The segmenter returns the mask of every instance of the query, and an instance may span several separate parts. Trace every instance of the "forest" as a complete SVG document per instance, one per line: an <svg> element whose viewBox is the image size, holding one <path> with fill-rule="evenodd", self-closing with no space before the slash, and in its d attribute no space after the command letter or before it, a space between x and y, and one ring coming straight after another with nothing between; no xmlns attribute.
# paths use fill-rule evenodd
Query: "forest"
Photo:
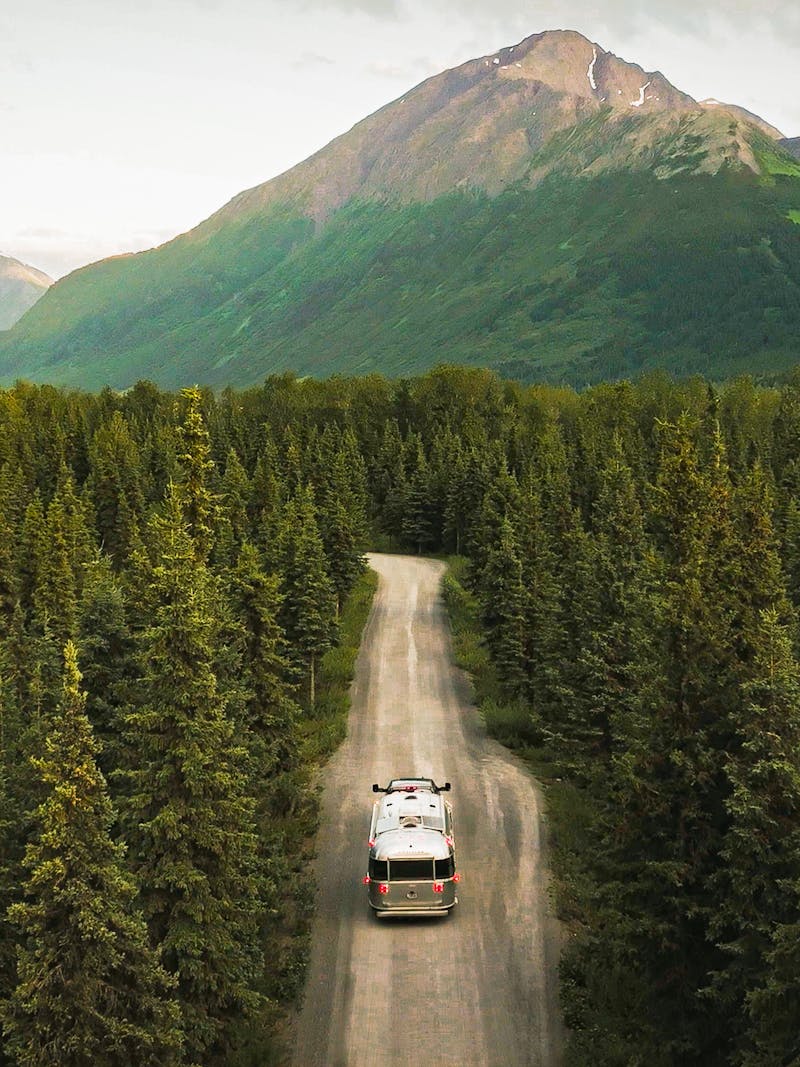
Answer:
<svg viewBox="0 0 800 1067"><path fill-rule="evenodd" d="M266 1038L302 984L303 875L313 806L313 767L336 742L324 679L364 580L367 548L454 556L447 596L470 605L495 682L486 724L570 791L580 812L580 849L555 842L557 903L567 934L561 972L569 1065L800 1065L800 459L800 371L769 389L745 377L720 385L653 374L584 390L504 382L488 371L444 365L418 379L273 377L248 390L162 392L145 380L126 391L91 394L20 383L0 393L0 1004L3 1067L264 1064Z"/></svg>

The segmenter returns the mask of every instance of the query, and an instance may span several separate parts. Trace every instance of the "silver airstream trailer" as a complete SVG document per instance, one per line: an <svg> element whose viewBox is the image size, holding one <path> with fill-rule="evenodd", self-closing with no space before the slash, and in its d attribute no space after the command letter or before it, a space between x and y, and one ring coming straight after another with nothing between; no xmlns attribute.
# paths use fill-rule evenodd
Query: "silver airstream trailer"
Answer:
<svg viewBox="0 0 800 1067"><path fill-rule="evenodd" d="M369 904L377 916L401 915L405 916L446 915L458 901L456 892L459 875L456 869L452 808L442 794L450 789L450 782L440 787L431 779L410 777L391 780L385 788L374 783L373 791L385 794L373 807L369 838L368 872L363 881L367 887Z"/></svg>

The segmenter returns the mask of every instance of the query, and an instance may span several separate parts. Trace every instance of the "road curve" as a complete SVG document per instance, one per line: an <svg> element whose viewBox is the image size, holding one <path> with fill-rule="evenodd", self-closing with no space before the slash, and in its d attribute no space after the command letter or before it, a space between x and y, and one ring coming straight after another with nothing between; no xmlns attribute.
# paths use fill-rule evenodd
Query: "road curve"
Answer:
<svg viewBox="0 0 800 1067"><path fill-rule="evenodd" d="M358 659L347 739L324 772L323 809L315 868L318 896L305 998L293 1030L295 1067L364 1067L418 1064L551 1067L561 1062L562 1031L558 1011L558 925L549 911L540 797L530 777L502 747L485 737L462 673L453 664L448 623L439 590L444 564L420 558L376 554L368 559L381 578ZM451 780L458 862L462 875L458 908L447 918L378 920L370 914L361 880L366 868L372 783L403 775L431 776L438 781Z"/></svg>

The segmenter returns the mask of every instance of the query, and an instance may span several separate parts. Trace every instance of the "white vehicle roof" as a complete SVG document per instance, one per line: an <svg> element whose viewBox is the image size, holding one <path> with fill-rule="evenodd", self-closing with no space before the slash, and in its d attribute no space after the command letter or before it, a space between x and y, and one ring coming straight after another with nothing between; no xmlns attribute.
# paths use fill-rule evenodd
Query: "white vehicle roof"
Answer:
<svg viewBox="0 0 800 1067"><path fill-rule="evenodd" d="M370 852L375 859L393 859L412 858L420 856L431 857L435 859L446 859L452 854L452 845L442 833L432 830L416 828L388 831L378 836Z"/></svg>
<svg viewBox="0 0 800 1067"><path fill-rule="evenodd" d="M444 833L446 828L445 802L443 796L418 786L412 791L399 790L387 793L380 801L376 802L377 816L373 824L373 836L378 836L388 831L415 828L425 828Z"/></svg>

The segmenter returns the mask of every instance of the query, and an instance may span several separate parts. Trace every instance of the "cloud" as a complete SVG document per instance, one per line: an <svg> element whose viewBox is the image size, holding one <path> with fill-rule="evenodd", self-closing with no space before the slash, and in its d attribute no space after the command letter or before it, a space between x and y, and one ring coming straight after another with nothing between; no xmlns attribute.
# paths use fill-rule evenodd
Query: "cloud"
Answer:
<svg viewBox="0 0 800 1067"><path fill-rule="evenodd" d="M336 62L331 56L313 52L305 52L291 61L289 65L294 69L313 67L317 68L335 66Z"/></svg>
<svg viewBox="0 0 800 1067"><path fill-rule="evenodd" d="M567 7L559 0L541 0L521 3L517 0L438 0L435 8L439 16L446 16L462 29L468 24L476 32L516 29L523 36L546 29L574 29L594 36L593 27L605 28L611 37L625 40L662 26L669 31L713 41L717 24L723 21L741 33L747 33L758 27L759 32L771 31L785 42L800 44L800 5L781 0L710 0L699 6L695 0L671 0L669 4L633 3L629 0L609 0L598 6L594 0L575 0ZM430 0L272 0L280 6L295 10L347 15L358 14L401 22L416 20L430 10Z"/></svg>
<svg viewBox="0 0 800 1067"><path fill-rule="evenodd" d="M60 240L71 235L66 230L57 228L47 227L29 227L18 230L17 237L24 239L49 240Z"/></svg>
<svg viewBox="0 0 800 1067"><path fill-rule="evenodd" d="M365 14L375 18L384 19L396 18L402 13L398 0L279 0L284 6L289 7L293 10L322 10L328 13L335 11L345 14Z"/></svg>
<svg viewBox="0 0 800 1067"><path fill-rule="evenodd" d="M387 79L395 82L399 80L407 80L410 84L415 77L422 78L429 76L432 71L438 72L437 64L433 60L420 58L403 64L375 61L367 64L362 68L366 74L372 77Z"/></svg>

